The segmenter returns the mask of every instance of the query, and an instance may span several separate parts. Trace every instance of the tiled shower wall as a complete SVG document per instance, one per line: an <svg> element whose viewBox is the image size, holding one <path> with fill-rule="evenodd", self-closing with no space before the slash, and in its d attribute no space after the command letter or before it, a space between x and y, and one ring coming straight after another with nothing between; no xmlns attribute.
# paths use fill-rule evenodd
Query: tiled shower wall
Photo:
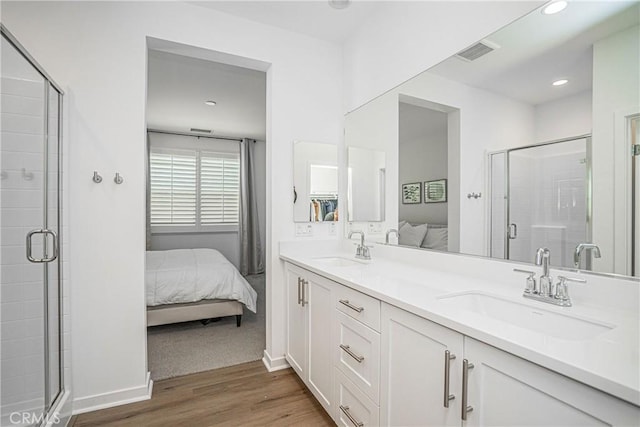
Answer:
<svg viewBox="0 0 640 427"><path fill-rule="evenodd" d="M1 324L1 402L3 418L13 411L31 410L42 406L44 395L44 316L43 265L29 263L25 256L25 236L29 230L43 227L43 181L44 160L43 146L44 82L23 79L3 77L1 84L1 124L2 131L0 197L1 256L0 320ZM42 251L40 246L33 251Z"/></svg>

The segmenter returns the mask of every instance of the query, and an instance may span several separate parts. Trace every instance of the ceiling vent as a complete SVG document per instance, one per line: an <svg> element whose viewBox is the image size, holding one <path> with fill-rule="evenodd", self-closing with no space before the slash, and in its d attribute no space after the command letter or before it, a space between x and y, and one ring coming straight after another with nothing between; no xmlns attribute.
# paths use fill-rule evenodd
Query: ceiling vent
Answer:
<svg viewBox="0 0 640 427"><path fill-rule="evenodd" d="M481 41L457 53L455 56L465 61L470 62L476 60L481 57L499 48L499 46L493 43L486 40L481 40Z"/></svg>
<svg viewBox="0 0 640 427"><path fill-rule="evenodd" d="M190 128L190 130L191 132L204 133L210 134L213 131L211 130L206 129Z"/></svg>

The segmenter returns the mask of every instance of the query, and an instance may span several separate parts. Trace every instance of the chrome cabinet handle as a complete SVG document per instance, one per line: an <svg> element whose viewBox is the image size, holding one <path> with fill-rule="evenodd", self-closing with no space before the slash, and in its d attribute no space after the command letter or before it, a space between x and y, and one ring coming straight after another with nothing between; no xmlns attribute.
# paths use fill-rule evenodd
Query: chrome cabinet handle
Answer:
<svg viewBox="0 0 640 427"><path fill-rule="evenodd" d="M354 305L349 302L349 300L339 300L340 303L353 310L359 313L361 313L363 310L364 312L364 307L359 307Z"/></svg>
<svg viewBox="0 0 640 427"><path fill-rule="evenodd" d="M356 354L352 351L348 345L340 344L340 348L359 363L361 363L365 360L364 356L360 356Z"/></svg>
<svg viewBox="0 0 640 427"><path fill-rule="evenodd" d="M301 293L301 288L302 278L300 277L298 277L298 289L297 287L298 295L298 304L301 304L302 300Z"/></svg>
<svg viewBox="0 0 640 427"><path fill-rule="evenodd" d="M364 423L357 421L351 414L349 410L349 406L345 406L341 405L339 406L341 410L353 424L357 427L363 427Z"/></svg>
<svg viewBox="0 0 640 427"><path fill-rule="evenodd" d="M303 307L308 304L307 297L306 292L307 294L307 288L304 286L309 284L308 280L302 279L301 283L302 287L302 297L301 304Z"/></svg>
<svg viewBox="0 0 640 427"><path fill-rule="evenodd" d="M26 256L29 261L33 263L48 263L54 261L58 256L58 237L56 232L52 230L46 229L35 229L27 233L26 238ZM43 258L34 258L32 254L32 237L37 234L51 235L53 240L53 252L52 256ZM45 249L47 243L45 239Z"/></svg>
<svg viewBox="0 0 640 427"><path fill-rule="evenodd" d="M514 223L510 224L509 223L508 238L511 239L516 239L517 237L517 225Z"/></svg>
<svg viewBox="0 0 640 427"><path fill-rule="evenodd" d="M468 413L473 411L473 407L468 405L468 371L474 368L474 366L471 362L470 364L467 359L463 359L462 386L462 409L461 416L462 420L466 421Z"/></svg>
<svg viewBox="0 0 640 427"><path fill-rule="evenodd" d="M450 400L455 399L455 395L449 393L450 389L450 362L456 358L455 354L451 354L449 350L446 350L445 353L444 378L444 407L449 409L450 404Z"/></svg>

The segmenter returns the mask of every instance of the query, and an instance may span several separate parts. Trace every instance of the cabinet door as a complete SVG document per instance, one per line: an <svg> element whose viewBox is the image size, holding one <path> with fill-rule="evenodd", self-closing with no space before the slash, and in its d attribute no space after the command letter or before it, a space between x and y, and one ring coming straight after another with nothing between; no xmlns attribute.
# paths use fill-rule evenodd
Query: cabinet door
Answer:
<svg viewBox="0 0 640 427"><path fill-rule="evenodd" d="M304 285L305 308L308 315L308 339L309 343L308 362L308 386L327 412L332 413L331 406L333 389L332 376L332 327L331 314L333 313L332 282L309 273L306 277L306 281Z"/></svg>
<svg viewBox="0 0 640 427"><path fill-rule="evenodd" d="M306 323L306 309L300 302L302 290L298 280L303 278L303 273L298 269L287 264L286 267L286 292L287 328L286 359L299 376L304 379L304 375L306 372L306 350L307 344Z"/></svg>
<svg viewBox="0 0 640 427"><path fill-rule="evenodd" d="M493 426L497 425L510 426L547 426L551 425L568 426L640 425L640 408L634 406L618 399L520 358L465 336L465 356L474 366L469 372L469 386L468 405L474 408L467 416L467 426Z"/></svg>
<svg viewBox="0 0 640 427"><path fill-rule="evenodd" d="M449 426L460 425L460 395L463 335L387 304L382 305L381 383L380 424L390 426ZM448 402L449 408L445 407L445 351L456 357L450 361L449 375L450 383L449 394L456 396Z"/></svg>

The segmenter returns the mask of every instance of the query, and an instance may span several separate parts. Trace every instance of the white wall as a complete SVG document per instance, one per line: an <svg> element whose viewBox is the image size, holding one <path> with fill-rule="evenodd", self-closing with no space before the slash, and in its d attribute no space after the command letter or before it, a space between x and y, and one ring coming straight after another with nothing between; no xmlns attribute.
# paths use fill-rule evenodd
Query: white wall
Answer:
<svg viewBox="0 0 640 427"><path fill-rule="evenodd" d="M592 91L588 90L556 100L535 106L534 118L535 122L535 132L534 143L545 142L588 134L592 131Z"/></svg>
<svg viewBox="0 0 640 427"><path fill-rule="evenodd" d="M414 182L422 182L422 202L418 204L403 204L401 194L398 201L399 219L414 223L447 224L448 220L448 202L440 203L424 203L424 182L428 180L447 179L448 175L447 167L448 161L448 155L447 114L445 113L401 102L399 109L399 185Z"/></svg>
<svg viewBox="0 0 640 427"><path fill-rule="evenodd" d="M626 213L628 208L625 193L628 180L624 166L629 164L630 160L624 126L624 115L640 113L640 64L637 59L640 48L640 27L636 26L615 34L594 44L593 59L593 132L592 136L593 180L593 242L600 247L602 257L594 260L594 271L624 273L629 252L625 242L631 233L627 226Z"/></svg>
<svg viewBox="0 0 640 427"><path fill-rule="evenodd" d="M69 166L71 202L70 231L71 290L74 310L72 321L75 409L81 410L125 400L143 398L146 392L144 269L145 229L145 182L144 171L146 40L148 36L225 52L270 63L268 72L267 155L267 246L267 351L274 359L282 358L284 353L283 267L277 257L279 240L294 237L294 227L291 206L291 184L292 141L302 139L341 143L342 70L340 48L331 44L251 22L182 2L14 2L3 3L3 22L52 75L69 89L66 100L69 104ZM106 177L101 185L94 184L90 179L95 169ZM124 185L115 185L111 179L117 170L125 179Z"/></svg>
<svg viewBox="0 0 640 427"><path fill-rule="evenodd" d="M345 111L351 111L396 86L404 82L543 4L546 1L446 1L396 2L390 1L351 36L344 45L344 65L345 87L344 105Z"/></svg>

